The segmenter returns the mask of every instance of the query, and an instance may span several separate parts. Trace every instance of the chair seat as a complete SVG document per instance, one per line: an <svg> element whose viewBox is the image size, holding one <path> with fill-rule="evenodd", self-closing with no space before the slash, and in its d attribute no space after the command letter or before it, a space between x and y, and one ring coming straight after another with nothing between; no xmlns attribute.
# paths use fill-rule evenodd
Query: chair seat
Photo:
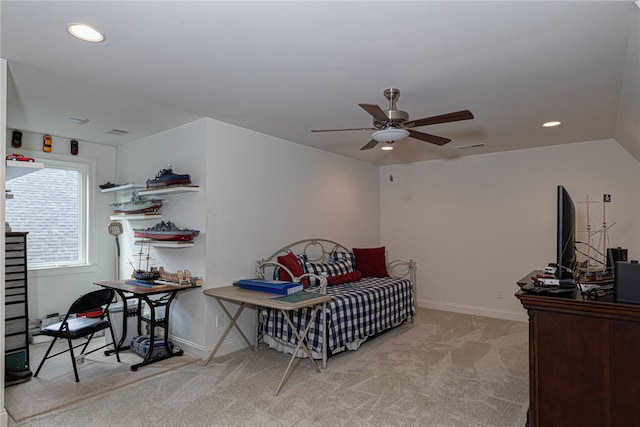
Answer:
<svg viewBox="0 0 640 427"><path fill-rule="evenodd" d="M110 325L108 321L98 318L77 317L68 320L68 333L71 339L79 338L88 335L92 332L95 332L109 328ZM58 322L58 323L50 325L42 329L42 334L49 336L60 336L59 330L62 322ZM64 337L66 335L63 330Z"/></svg>

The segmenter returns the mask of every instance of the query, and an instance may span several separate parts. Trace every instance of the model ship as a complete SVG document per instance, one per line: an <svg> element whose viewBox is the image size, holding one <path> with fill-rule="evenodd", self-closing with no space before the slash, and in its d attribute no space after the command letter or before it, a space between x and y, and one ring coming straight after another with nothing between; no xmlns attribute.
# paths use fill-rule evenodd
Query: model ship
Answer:
<svg viewBox="0 0 640 427"><path fill-rule="evenodd" d="M161 169L157 174L155 178L146 180L146 188L160 188L170 186L191 184L190 174L177 174L173 172L171 163L167 168Z"/></svg>
<svg viewBox="0 0 640 427"><path fill-rule="evenodd" d="M150 263L151 259L150 254L150 246L149 244L146 254L143 251L142 245L138 254L138 264L137 269L130 260L129 263L134 269L132 275L135 279L144 282L152 282L160 277L160 271L155 267L150 267ZM143 270L143 259L145 260L144 264L145 268Z"/></svg>
<svg viewBox="0 0 640 427"><path fill-rule="evenodd" d="M600 228L592 229L590 215L590 204L598 202L588 200L588 195L586 201L580 202L586 204L586 241L582 242L576 241L576 252L582 256L582 261L578 262L574 270L574 281L582 293L586 295L603 291L610 292L615 281L614 274L613 265L608 265L607 260L607 249L609 246L608 231L615 223L607 226L606 217L606 203L610 202L610 195L603 195L602 224ZM598 243L593 243L597 239Z"/></svg>
<svg viewBox="0 0 640 427"><path fill-rule="evenodd" d="M195 237L199 235L199 231L185 228L179 228L171 221L162 221L159 223L146 229L134 229L134 237L166 241L191 241Z"/></svg>
<svg viewBox="0 0 640 427"><path fill-rule="evenodd" d="M157 212L162 207L162 199L145 199L134 193L129 201L112 203L113 212L117 214L137 214Z"/></svg>

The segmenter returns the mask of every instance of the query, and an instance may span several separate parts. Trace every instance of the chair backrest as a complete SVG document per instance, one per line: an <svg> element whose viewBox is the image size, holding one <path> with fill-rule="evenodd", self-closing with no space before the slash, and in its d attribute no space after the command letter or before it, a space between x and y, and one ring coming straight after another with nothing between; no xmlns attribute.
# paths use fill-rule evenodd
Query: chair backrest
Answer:
<svg viewBox="0 0 640 427"><path fill-rule="evenodd" d="M81 296L72 304L66 316L73 314L85 312L100 308L104 306L108 306L114 298L115 292L113 289L100 289Z"/></svg>

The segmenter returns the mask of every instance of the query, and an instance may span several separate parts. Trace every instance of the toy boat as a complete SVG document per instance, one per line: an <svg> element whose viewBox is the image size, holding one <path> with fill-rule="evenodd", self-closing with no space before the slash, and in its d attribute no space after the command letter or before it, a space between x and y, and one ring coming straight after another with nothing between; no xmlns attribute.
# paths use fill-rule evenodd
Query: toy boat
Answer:
<svg viewBox="0 0 640 427"><path fill-rule="evenodd" d="M157 212L162 205L162 199L145 199L135 194L134 194L129 201L113 203L111 204L114 213L129 214L136 214L153 212Z"/></svg>
<svg viewBox="0 0 640 427"><path fill-rule="evenodd" d="M172 221L162 221L159 223L146 229L134 229L134 237L139 238L144 238L156 240L171 241L190 241L195 237L199 235L199 231L185 228L178 228Z"/></svg>
<svg viewBox="0 0 640 427"><path fill-rule="evenodd" d="M574 269L574 281L580 290L583 296L589 298L595 298L601 293L609 293L613 292L613 285L615 281L614 272L615 265L608 265L607 258L607 248L610 246L608 236L608 231L615 223L607 226L606 217L606 204L612 200L609 195L604 195L602 202L602 225L600 229L592 230L591 226L590 211L590 203L598 203L589 199L588 195L585 201L578 202L586 205L586 238L584 242L580 242L576 241L576 251L584 257L583 262L578 262ZM596 244L592 241L597 237L600 244ZM578 249L577 244L583 245Z"/></svg>
<svg viewBox="0 0 640 427"><path fill-rule="evenodd" d="M146 180L146 184L147 188L160 188L168 186L191 184L190 174L178 174L174 173L170 164L169 164L167 168L161 169L157 174L155 178Z"/></svg>
<svg viewBox="0 0 640 427"><path fill-rule="evenodd" d="M159 271L153 268L149 271L139 270L134 270L132 274L135 279L140 281L147 282L151 282L159 278L160 276Z"/></svg>
<svg viewBox="0 0 640 427"><path fill-rule="evenodd" d="M129 263L133 268L133 272L132 275L136 280L144 282L152 282L160 277L160 271L155 267L150 267L151 258L150 255L150 246L149 244L146 254L143 251L142 245L138 254L138 267L136 268L130 260ZM145 259L145 264L146 270L142 270L143 259Z"/></svg>

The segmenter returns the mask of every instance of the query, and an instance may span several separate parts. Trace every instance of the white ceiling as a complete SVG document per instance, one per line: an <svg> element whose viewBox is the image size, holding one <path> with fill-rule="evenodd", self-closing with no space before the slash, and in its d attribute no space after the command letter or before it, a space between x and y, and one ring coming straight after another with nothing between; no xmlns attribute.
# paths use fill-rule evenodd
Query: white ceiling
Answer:
<svg viewBox="0 0 640 427"><path fill-rule="evenodd" d="M8 60L9 72L7 127L116 146L202 117L208 117L298 143L376 164L401 163L609 138L614 138L630 34L637 34L639 8L632 1L510 2L116 2L4 1L0 3L1 35L0 56ZM310 129L371 127L371 117L357 105L365 102L388 108L382 92L387 87L401 88L398 108L409 112L410 120L469 108L476 115L474 120L422 127L418 130L454 139L443 148L408 138L395 144L392 154L378 149L359 151L370 139L370 131L311 133ZM65 25L74 22L89 23L104 32L108 40L97 45L78 41L65 32ZM88 125L72 125L65 118L70 115L89 117ZM541 122L560 119L562 127L542 129ZM131 133L116 137L105 132L117 127ZM455 146L484 143L484 148L460 150Z"/></svg>

